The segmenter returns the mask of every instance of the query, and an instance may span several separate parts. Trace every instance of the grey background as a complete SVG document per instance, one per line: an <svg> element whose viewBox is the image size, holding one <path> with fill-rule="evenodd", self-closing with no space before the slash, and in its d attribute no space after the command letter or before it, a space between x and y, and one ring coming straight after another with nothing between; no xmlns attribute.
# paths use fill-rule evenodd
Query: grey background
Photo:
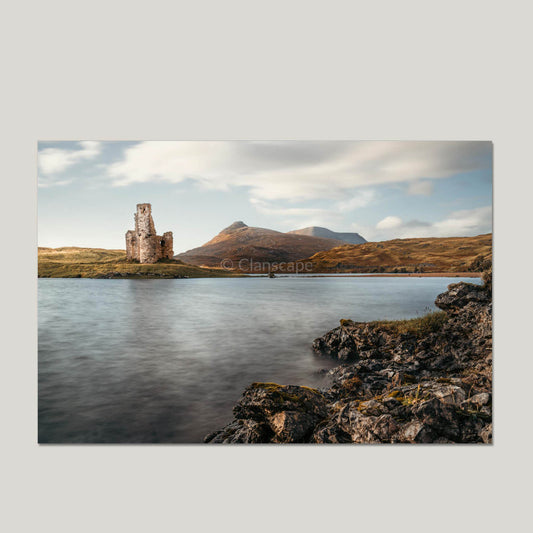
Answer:
<svg viewBox="0 0 533 533"><path fill-rule="evenodd" d="M527 269L531 256L527 236L530 227L531 77L529 65L531 8L529 2L446 1L361 2L233 1L219 2L55 1L8 3L1 8L0 53L3 65L1 90L2 274L0 405L2 410L2 485L4 508L0 521L7 531L208 531L332 530L342 527L380 531L447 531L521 529L528 519L531 426L523 411L531 380ZM367 139L492 140L495 144L495 327L495 445L439 447L343 447L61 446L37 446L36 261L36 140L110 139Z"/></svg>

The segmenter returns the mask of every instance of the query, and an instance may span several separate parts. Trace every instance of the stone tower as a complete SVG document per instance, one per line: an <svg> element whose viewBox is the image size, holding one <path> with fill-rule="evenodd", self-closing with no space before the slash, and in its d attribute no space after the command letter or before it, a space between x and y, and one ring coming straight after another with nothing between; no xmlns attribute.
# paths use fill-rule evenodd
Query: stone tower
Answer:
<svg viewBox="0 0 533 533"><path fill-rule="evenodd" d="M173 259L173 236L172 232L167 232L160 236L156 235L155 227L151 213L151 204L145 203L143 204L137 204L137 211L135 215L135 230L129 230L126 234L126 247L127 259L131 261L138 261L141 263L154 263L161 259Z"/></svg>

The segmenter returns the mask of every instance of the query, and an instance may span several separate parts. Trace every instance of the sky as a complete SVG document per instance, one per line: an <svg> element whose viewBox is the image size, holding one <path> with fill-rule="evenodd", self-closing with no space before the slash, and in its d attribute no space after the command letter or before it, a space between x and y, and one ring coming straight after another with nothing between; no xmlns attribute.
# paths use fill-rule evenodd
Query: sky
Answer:
<svg viewBox="0 0 533 533"><path fill-rule="evenodd" d="M311 226L320 226L343 232L358 232L369 241L416 237L472 236L492 232L492 143L483 141L145 141L40 141L38 147L38 244L47 247L74 246L125 249L125 231L134 228L134 215L137 203L151 203L157 233L174 232L174 252L179 253L201 245L235 221L242 220L249 226L264 227L284 232Z"/></svg>

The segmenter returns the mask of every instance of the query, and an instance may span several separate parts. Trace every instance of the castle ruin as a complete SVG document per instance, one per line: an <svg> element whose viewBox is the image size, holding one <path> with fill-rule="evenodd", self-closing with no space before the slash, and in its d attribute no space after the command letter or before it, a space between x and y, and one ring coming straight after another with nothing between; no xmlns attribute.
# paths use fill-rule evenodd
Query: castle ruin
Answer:
<svg viewBox="0 0 533 533"><path fill-rule="evenodd" d="M167 232L160 236L156 235L155 227L151 213L151 204L145 203L143 204L137 204L137 211L135 215L135 230L129 230L126 234L126 246L127 260L143 263L155 263L161 259L173 259L173 236L172 232Z"/></svg>

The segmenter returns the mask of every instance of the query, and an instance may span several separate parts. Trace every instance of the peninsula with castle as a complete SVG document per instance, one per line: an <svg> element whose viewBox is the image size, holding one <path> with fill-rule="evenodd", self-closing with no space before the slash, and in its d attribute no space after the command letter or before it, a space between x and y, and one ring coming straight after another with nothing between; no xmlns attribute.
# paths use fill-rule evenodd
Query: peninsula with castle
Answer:
<svg viewBox="0 0 533 533"><path fill-rule="evenodd" d="M221 268L203 267L186 263L174 257L173 242L173 233L168 231L158 236L152 214L152 207L150 203L141 203L136 206L134 217L134 229L126 231L125 238L126 251L95 248L70 247L52 248L38 247L38 277L43 278L49 277L60 278L134 279L174 279L208 277L229 277L239 275Z"/></svg>

